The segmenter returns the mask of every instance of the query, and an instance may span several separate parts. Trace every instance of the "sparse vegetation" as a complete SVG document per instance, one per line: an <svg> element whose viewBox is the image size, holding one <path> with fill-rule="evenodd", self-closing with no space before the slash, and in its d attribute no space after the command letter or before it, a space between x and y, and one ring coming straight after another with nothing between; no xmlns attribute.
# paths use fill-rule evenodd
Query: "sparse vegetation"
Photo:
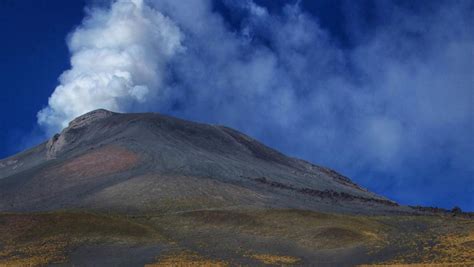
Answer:
<svg viewBox="0 0 474 267"><path fill-rule="evenodd" d="M474 221L468 218L445 216L373 216L330 214L299 210L289 209L285 210L206 210L177 213L153 214L132 216L110 215L103 215L95 213L61 212L32 214L0 214L0 264L37 266L52 263L67 262L69 253L78 247L89 245L125 244L143 246L147 244L161 244L167 248L162 254L156 255L156 264L150 259L150 266L227 266L242 261L254 264L260 263L278 265L304 264L326 258L336 259L343 263L351 259L351 263L382 264L468 264L474 263Z"/></svg>
<svg viewBox="0 0 474 267"><path fill-rule="evenodd" d="M290 256L273 255L269 254L255 254L249 256L260 261L264 263L264 264L281 265L290 265L298 263L300 261L298 258Z"/></svg>
<svg viewBox="0 0 474 267"><path fill-rule="evenodd" d="M185 250L182 251L170 253L158 258L158 262L153 264L146 265L146 267L171 267L169 266L178 267L183 267L187 266L194 267L225 267L229 265L223 261L219 260L211 259L206 258L200 255L195 252Z"/></svg>
<svg viewBox="0 0 474 267"><path fill-rule="evenodd" d="M458 214L462 213L462 209L460 207L456 206L450 211L454 214Z"/></svg>
<svg viewBox="0 0 474 267"><path fill-rule="evenodd" d="M43 265L49 263L58 263L67 261L67 252L73 248L84 244L105 243L116 243L120 242L144 244L153 240L160 240L160 236L153 229L118 216L107 216L89 213L79 213L58 212L54 213L30 214L6 214L0 215L0 265Z"/></svg>

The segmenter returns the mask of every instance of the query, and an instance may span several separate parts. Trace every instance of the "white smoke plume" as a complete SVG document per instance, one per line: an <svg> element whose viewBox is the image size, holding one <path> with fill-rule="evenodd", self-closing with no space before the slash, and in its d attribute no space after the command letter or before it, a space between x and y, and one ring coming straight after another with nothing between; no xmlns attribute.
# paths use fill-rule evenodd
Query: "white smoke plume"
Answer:
<svg viewBox="0 0 474 267"><path fill-rule="evenodd" d="M71 69L64 73L46 108L39 113L38 121L50 133L57 131L76 116L97 108L128 112L137 111L158 111L193 120L227 125L245 132L286 153L337 169L373 190L405 203L459 205L468 208L474 207L474 146L473 84L474 70L474 2L469 0L447 1L417 1L413 10L395 1L362 1L374 4L373 11L379 18L369 28L359 10L360 1L343 1L347 9L345 26L352 42L350 48L338 45L332 32L322 27L316 18L304 11L300 4L305 1L291 1L276 12L251 0L151 0L144 2L136 0L116 0L106 9L91 9L83 23L71 35L68 43L72 54ZM239 17L236 23L214 8L217 1Z"/></svg>
<svg viewBox="0 0 474 267"><path fill-rule="evenodd" d="M94 109L103 108L115 111L127 111L135 104L139 104L155 99L163 85L163 79L162 74L168 59L183 49L181 43L183 36L179 29L171 20L160 13L144 4L142 0L120 0L113 3L109 10L99 9L90 9L82 24L69 37L68 46L72 55L71 60L71 69L64 72L60 78L60 84L49 99L49 106L38 113L38 122L50 132L55 132L66 126L69 121L75 117Z"/></svg>

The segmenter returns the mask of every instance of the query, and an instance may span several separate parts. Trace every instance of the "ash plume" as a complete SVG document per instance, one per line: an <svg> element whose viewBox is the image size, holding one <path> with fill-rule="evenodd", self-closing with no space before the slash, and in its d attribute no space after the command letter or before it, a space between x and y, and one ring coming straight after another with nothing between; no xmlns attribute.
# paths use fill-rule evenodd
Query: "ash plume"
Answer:
<svg viewBox="0 0 474 267"><path fill-rule="evenodd" d="M167 60L182 49L181 43L183 36L177 26L168 18L159 12L147 6L140 0L120 0L113 3L109 9L92 8L87 10L87 15L82 24L72 32L68 39L68 44L71 54L71 68L63 73L60 77L60 84L49 99L49 105L38 113L38 122L50 132L57 131L66 126L71 119L89 111L100 107L116 111L126 111L138 105L156 98L163 86L163 73Z"/></svg>
<svg viewBox="0 0 474 267"><path fill-rule="evenodd" d="M322 26L316 17L304 11L300 2L289 2L276 12L253 1L221 1L226 8L239 16L238 22L230 22L214 8L216 1L199 0L181 1L170 0L150 1L119 0L112 3L109 8L90 8L83 23L71 35L68 42L72 54L71 69L61 75L60 83L49 100L49 105L38 114L38 122L50 133L57 131L76 116L96 108L105 108L114 111L158 111L194 120L228 125L258 138L289 154L307 159L340 170L363 184L370 184L372 190L383 192L396 200L404 199L409 203L435 205L440 195L445 196L444 206L461 203L468 208L474 206L473 198L459 192L474 187L474 141L473 96L474 58L473 1L419 1L412 10L395 1L373 1L373 10L378 22L371 28L365 27L364 11L352 1L344 1L347 22L345 26L351 40L350 47L341 46L332 32ZM421 200L417 188L423 188L426 193Z"/></svg>

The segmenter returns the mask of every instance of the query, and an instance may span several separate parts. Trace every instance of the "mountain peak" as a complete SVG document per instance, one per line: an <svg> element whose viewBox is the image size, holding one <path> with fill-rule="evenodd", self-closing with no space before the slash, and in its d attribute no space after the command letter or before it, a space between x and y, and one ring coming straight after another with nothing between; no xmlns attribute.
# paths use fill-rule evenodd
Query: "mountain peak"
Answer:
<svg viewBox="0 0 474 267"><path fill-rule="evenodd" d="M17 210L46 210L58 208L88 207L92 209L122 210L126 209L135 212L152 212L169 208L167 203L178 203L171 208L178 210L191 206L196 209L214 206L226 206L295 208L318 210L354 212L380 212L398 210L397 204L362 188L335 172L283 154L238 131L225 127L193 122L155 113L116 113L101 108L75 118L62 132L31 152L14 156L22 168L4 167L0 173L3 182L10 180L10 184L0 187L0 209ZM28 180L31 185L50 184L50 187L36 186L25 189L22 182ZM23 197L8 197L26 191Z"/></svg>
<svg viewBox="0 0 474 267"><path fill-rule="evenodd" d="M62 130L62 132L53 136L47 143L47 150L46 155L48 159L56 158L57 154L64 149L65 146L69 143L71 143L71 135L74 135L74 133L70 133L78 129L83 128L95 122L108 118L117 113L115 113L105 109L96 109L80 116L72 120L66 128Z"/></svg>
<svg viewBox="0 0 474 267"><path fill-rule="evenodd" d="M72 120L69 124L68 128L78 128L86 126L91 123L98 120L106 118L111 116L115 113L105 109L98 109L91 111L80 116Z"/></svg>

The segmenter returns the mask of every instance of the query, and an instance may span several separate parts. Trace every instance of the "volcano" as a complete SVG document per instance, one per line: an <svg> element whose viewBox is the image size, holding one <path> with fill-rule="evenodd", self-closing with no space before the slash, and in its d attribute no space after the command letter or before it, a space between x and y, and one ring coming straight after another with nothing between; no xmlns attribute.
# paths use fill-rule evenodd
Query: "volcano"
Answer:
<svg viewBox="0 0 474 267"><path fill-rule="evenodd" d="M0 263L41 265L45 264L118 266L167 265L314 265L346 265L407 262L419 263L456 262L474 262L474 224L469 214L454 213L439 209L417 208L404 206L367 190L333 170L285 155L244 134L225 126L202 124L153 113L122 114L100 109L75 118L62 132L42 144L0 162Z"/></svg>
<svg viewBox="0 0 474 267"><path fill-rule="evenodd" d="M148 212L166 210L198 209L224 207L257 208L297 208L314 210L372 212L395 211L400 209L397 204L360 187L347 178L329 169L286 156L237 131L226 127L195 123L157 114L120 114L102 110L96 110L75 119L60 133L47 142L2 162L0 181L0 209L4 211L36 211L66 208L79 208L133 212Z"/></svg>

